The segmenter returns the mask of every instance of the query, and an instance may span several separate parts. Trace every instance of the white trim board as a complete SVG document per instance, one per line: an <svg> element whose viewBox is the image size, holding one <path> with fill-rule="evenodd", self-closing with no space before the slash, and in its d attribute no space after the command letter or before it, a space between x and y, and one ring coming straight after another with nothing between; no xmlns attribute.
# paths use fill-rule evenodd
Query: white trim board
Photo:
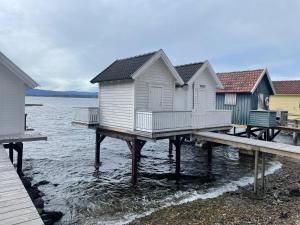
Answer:
<svg viewBox="0 0 300 225"><path fill-rule="evenodd" d="M179 84L183 86L184 82L172 64L166 55L163 50L160 50L152 56L147 62L132 75L132 79L135 79L141 75L154 63L159 59L161 58L166 65L170 71L171 73Z"/></svg>
<svg viewBox="0 0 300 225"><path fill-rule="evenodd" d="M0 63L3 65L11 72L24 82L25 85L29 88L34 88L40 85L36 82L28 75L23 71L9 59L1 52L0 53Z"/></svg>
<svg viewBox="0 0 300 225"><path fill-rule="evenodd" d="M251 93L254 93L259 84L263 78L265 74L266 74L272 90L275 96L276 92L275 89L273 85L273 83L269 75L269 73L266 67L261 74L259 78L256 82L254 86L251 90Z"/></svg>
<svg viewBox="0 0 300 225"><path fill-rule="evenodd" d="M204 69L208 69L208 70L213 78L217 86L217 88L223 88L223 86L220 81L215 72L211 66L209 62L209 61L206 60L203 64L194 74L187 83L187 84L191 85L197 78L199 76L206 70Z"/></svg>

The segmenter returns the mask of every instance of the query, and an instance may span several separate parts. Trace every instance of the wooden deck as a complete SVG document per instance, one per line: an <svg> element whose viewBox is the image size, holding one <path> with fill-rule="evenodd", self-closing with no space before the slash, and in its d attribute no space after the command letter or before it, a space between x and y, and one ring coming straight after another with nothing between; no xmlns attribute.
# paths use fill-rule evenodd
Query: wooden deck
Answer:
<svg viewBox="0 0 300 225"><path fill-rule="evenodd" d="M29 142L36 141L47 140L47 137L39 133L31 133L25 132L25 134L19 135L10 135L8 136L0 135L0 144L16 142Z"/></svg>
<svg viewBox="0 0 300 225"><path fill-rule="evenodd" d="M229 130L233 127L231 126L218 126L206 128L198 129L183 129L171 131L159 132L150 132L134 130L135 131L109 127L100 126L97 124L89 124L77 122L71 122L74 127L82 128L95 129L93 130L101 129L102 133L113 133L124 136L125 137L129 136L131 140L133 137L148 141L153 141L161 139L167 139L174 136L181 135L190 135L196 132L205 131L222 131Z"/></svg>
<svg viewBox="0 0 300 225"><path fill-rule="evenodd" d="M210 132L198 132L194 133L194 135L197 139L210 142L218 143L226 145L229 145L234 147L251 151L258 151L272 154L291 158L300 159L300 147L281 143L272 142L246 138L229 135Z"/></svg>
<svg viewBox="0 0 300 225"><path fill-rule="evenodd" d="M0 146L0 225L42 225L44 224L41 219L27 192L15 170L9 159L7 154L1 144Z"/></svg>

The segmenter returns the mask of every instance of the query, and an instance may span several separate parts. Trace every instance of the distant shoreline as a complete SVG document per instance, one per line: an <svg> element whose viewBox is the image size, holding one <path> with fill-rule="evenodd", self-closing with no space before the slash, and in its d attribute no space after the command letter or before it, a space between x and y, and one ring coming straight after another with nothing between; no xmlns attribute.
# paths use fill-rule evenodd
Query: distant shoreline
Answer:
<svg viewBox="0 0 300 225"><path fill-rule="evenodd" d="M26 95L26 97L51 97L66 98L98 98L98 96L60 96L62 95L57 96L41 95Z"/></svg>
<svg viewBox="0 0 300 225"><path fill-rule="evenodd" d="M61 97L80 98L98 98L98 92L91 92L73 91L55 91L51 90L35 89L30 89L26 91L26 96L37 97Z"/></svg>

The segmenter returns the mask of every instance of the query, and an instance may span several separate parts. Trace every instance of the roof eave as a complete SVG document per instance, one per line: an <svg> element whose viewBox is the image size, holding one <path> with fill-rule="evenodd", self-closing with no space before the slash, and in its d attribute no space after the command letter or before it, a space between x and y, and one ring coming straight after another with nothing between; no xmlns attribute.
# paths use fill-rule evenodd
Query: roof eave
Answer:
<svg viewBox="0 0 300 225"><path fill-rule="evenodd" d="M265 74L266 74L270 85L274 95L276 94L275 87L274 89L273 83L269 75L267 68L265 68L261 74L259 78L256 82L254 86L251 90L252 95L253 94L261 81Z"/></svg>
<svg viewBox="0 0 300 225"><path fill-rule="evenodd" d="M142 74L143 74L145 70L151 66L154 62L160 58L162 59L178 83L178 84L182 85L186 84L185 83L172 64L162 49L161 49L156 53L142 66L134 73L132 75L132 79L136 79L138 77Z"/></svg>
<svg viewBox="0 0 300 225"><path fill-rule="evenodd" d="M40 85L35 81L27 74L22 70L8 58L2 53L0 51L0 62L11 72L16 75L19 79L23 81L25 85L29 88L34 88Z"/></svg>
<svg viewBox="0 0 300 225"><path fill-rule="evenodd" d="M187 82L187 84L192 84L195 80L197 76L201 73L207 68L210 72L211 73L214 80L217 86L217 88L224 88L222 84L217 76L217 75L210 64L208 60L206 60L203 64L194 74Z"/></svg>

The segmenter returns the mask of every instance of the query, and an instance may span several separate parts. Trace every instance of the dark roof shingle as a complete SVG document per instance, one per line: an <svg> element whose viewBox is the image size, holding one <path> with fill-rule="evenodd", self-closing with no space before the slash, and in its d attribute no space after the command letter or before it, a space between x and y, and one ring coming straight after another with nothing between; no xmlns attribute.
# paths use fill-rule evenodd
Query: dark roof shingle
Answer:
<svg viewBox="0 0 300 225"><path fill-rule="evenodd" d="M251 91L260 77L264 70L265 69L256 69L258 70L239 71L235 72L217 73L217 75L222 84L224 88L222 89L218 89L217 91L218 93L231 92L251 92Z"/></svg>
<svg viewBox="0 0 300 225"><path fill-rule="evenodd" d="M286 81L273 81L274 89L275 87L276 94L300 94L300 80L288 80Z"/></svg>
<svg viewBox="0 0 300 225"><path fill-rule="evenodd" d="M121 80L132 79L132 75L148 61L157 51L156 51L154 52L153 52L128 58L116 60L109 66L94 78L91 81L91 83L96 83L106 81Z"/></svg>
<svg viewBox="0 0 300 225"><path fill-rule="evenodd" d="M183 65L175 66L175 68L180 76L184 82L185 83L187 83L192 77L201 67L204 63L205 62L197 62L199 63L195 63Z"/></svg>

